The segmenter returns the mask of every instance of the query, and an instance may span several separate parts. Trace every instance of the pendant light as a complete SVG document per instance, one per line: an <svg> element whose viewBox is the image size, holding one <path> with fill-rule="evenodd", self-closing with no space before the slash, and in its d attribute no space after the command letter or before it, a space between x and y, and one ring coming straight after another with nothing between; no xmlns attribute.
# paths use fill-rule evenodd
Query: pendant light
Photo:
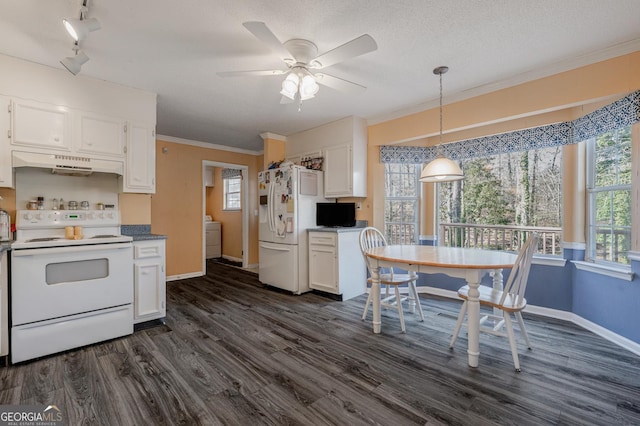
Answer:
<svg viewBox="0 0 640 426"><path fill-rule="evenodd" d="M442 120L443 111L442 102L443 98L442 93L442 75L450 69L446 66L441 66L434 69L433 73L440 76L440 97L439 112L440 122L439 143L437 147L437 157L426 165L423 169L419 180L422 182L444 182L460 180L464 178L463 173L457 163L445 157L442 153L442 135L443 131Z"/></svg>

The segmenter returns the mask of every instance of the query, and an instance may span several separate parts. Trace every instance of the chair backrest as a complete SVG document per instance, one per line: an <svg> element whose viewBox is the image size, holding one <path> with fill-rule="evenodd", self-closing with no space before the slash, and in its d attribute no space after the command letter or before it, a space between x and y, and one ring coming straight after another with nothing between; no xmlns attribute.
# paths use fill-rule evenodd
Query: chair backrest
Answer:
<svg viewBox="0 0 640 426"><path fill-rule="evenodd" d="M366 250L375 247L386 246L387 244L386 240L384 236L377 228L371 227L364 227L360 232L359 237L360 249L370 274L371 274L372 268L370 263L370 259L365 255Z"/></svg>
<svg viewBox="0 0 640 426"><path fill-rule="evenodd" d="M524 297L533 255L537 249L539 237L537 233L532 233L526 241L519 253L504 288L504 291L499 304L503 306L507 295L510 295L515 307L523 302Z"/></svg>

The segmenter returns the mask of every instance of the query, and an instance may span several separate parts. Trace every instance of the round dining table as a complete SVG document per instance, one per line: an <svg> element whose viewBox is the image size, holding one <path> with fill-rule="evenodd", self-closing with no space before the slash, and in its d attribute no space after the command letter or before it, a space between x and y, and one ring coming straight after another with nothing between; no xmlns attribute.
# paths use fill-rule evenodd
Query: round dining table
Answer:
<svg viewBox="0 0 640 426"><path fill-rule="evenodd" d="M493 273L494 288L502 287L502 270L512 267L517 258L516 254L500 251L466 248L417 245L388 245L369 249L365 253L370 260L372 280L373 326L374 333L380 333L381 329L380 294L380 268L392 267L418 273L436 274L440 273L452 277L464 279L469 287L468 298L468 365L477 368L479 360L479 343L480 321L479 286L484 274Z"/></svg>

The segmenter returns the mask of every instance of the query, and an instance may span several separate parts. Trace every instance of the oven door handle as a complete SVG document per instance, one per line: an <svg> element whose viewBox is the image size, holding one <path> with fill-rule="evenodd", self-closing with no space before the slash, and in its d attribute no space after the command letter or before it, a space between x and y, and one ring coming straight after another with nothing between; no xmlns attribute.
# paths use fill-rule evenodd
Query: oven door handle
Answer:
<svg viewBox="0 0 640 426"><path fill-rule="evenodd" d="M41 255L75 253L93 251L116 250L130 248L132 247L132 243L128 242L126 243L100 244L90 245L68 246L63 246L46 248L28 249L18 249L12 251L12 257L21 257Z"/></svg>

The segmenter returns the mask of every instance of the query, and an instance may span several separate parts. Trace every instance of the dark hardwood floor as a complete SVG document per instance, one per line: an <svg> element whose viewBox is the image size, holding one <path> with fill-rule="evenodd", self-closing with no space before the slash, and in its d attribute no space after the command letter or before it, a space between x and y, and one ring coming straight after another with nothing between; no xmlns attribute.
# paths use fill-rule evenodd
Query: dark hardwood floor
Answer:
<svg viewBox="0 0 640 426"><path fill-rule="evenodd" d="M208 276L168 283L166 324L138 331L131 336L0 369L0 404L56 404L67 418L67 424L143 425L176 424L368 425L451 424L478 425L503 424L526 425L559 424L586 425L640 424L640 357L574 325L524 314L534 350L528 351L519 343L522 373L515 373L507 339L482 334L480 366L476 370L467 366L466 337L462 332L453 352L447 349L460 302L421 296L426 322L418 322L414 316L406 313L407 333L402 335L395 310L383 311L383 333L374 336L370 322L360 321L365 295L343 303L312 293L294 296L261 286L256 275L229 266L208 263Z"/></svg>

